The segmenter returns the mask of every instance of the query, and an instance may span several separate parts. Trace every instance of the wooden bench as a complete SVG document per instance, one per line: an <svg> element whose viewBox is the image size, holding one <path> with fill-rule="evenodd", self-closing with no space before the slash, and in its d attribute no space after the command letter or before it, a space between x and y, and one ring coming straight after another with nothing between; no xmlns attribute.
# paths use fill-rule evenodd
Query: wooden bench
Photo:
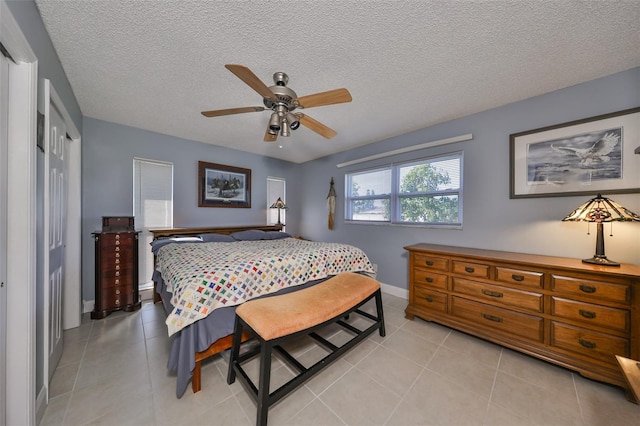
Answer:
<svg viewBox="0 0 640 426"><path fill-rule="evenodd" d="M232 384L237 376L257 405L256 425L266 425L269 407L297 388L310 378L375 331L379 330L380 336L385 336L385 330L380 285L376 280L360 274L345 272L312 287L288 294L250 301L243 304L236 309L235 327L227 380L228 384ZM307 369L285 350L280 344L307 334L331 353ZM277 351L285 361L300 373L275 391L270 392L271 357L273 350ZM315 330L332 323L339 325L354 336L351 340L339 347L316 334ZM257 388L243 368L242 363L260 354L259 382ZM363 316L374 323L362 331L342 319L353 313ZM259 343L240 355L241 337L246 330L252 333ZM375 297L377 316L358 309L364 304Z"/></svg>

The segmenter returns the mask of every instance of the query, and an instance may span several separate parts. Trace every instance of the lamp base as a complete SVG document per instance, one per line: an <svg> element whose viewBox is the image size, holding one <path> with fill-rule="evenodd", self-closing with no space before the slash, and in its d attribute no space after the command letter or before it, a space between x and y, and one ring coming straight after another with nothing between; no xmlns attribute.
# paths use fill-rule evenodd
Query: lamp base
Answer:
<svg viewBox="0 0 640 426"><path fill-rule="evenodd" d="M583 259L582 262L585 263L594 264L604 266L620 266L620 263L613 261L609 260L606 256L597 256L597 255L589 259Z"/></svg>

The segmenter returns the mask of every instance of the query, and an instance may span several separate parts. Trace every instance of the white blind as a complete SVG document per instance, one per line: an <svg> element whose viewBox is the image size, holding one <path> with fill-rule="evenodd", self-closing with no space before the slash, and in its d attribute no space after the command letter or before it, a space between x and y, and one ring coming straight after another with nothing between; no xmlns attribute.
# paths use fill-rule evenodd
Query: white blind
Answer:
<svg viewBox="0 0 640 426"><path fill-rule="evenodd" d="M152 234L147 230L155 228L173 227L173 163L134 158L134 213L136 226L141 232L139 240L139 279L141 283L141 288L149 288L152 283L153 265L153 256L151 252L150 242L152 241Z"/></svg>
<svg viewBox="0 0 640 426"><path fill-rule="evenodd" d="M270 206L280 197L285 204L286 205L285 191L286 183L285 179L273 177L267 177L267 224L276 224L278 219L278 209L271 209ZM281 223L286 224L286 210L280 210L280 217Z"/></svg>

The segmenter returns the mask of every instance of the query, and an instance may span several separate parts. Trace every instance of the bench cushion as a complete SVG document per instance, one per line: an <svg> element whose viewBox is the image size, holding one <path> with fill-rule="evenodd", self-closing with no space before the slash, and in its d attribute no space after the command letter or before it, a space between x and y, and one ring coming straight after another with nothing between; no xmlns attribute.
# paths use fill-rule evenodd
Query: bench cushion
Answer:
<svg viewBox="0 0 640 426"><path fill-rule="evenodd" d="M363 275L350 272L345 272L312 287L283 295L248 301L238 307L235 312L259 335L265 340L270 340L292 334L312 327L334 318L354 307L379 289L381 285L374 279Z"/></svg>

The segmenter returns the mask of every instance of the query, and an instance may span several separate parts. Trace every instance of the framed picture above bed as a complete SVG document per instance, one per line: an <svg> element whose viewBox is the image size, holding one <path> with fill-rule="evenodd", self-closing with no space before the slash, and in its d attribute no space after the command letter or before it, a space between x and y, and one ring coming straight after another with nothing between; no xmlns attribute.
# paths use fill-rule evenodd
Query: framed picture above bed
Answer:
<svg viewBox="0 0 640 426"><path fill-rule="evenodd" d="M631 193L640 192L640 156L634 154L634 148L640 144L640 108L634 108L510 135L510 198L549 197L604 193Z"/></svg>
<svg viewBox="0 0 640 426"><path fill-rule="evenodd" d="M216 207L247 208L251 208L251 170L243 168L199 161L198 166L198 207Z"/></svg>

